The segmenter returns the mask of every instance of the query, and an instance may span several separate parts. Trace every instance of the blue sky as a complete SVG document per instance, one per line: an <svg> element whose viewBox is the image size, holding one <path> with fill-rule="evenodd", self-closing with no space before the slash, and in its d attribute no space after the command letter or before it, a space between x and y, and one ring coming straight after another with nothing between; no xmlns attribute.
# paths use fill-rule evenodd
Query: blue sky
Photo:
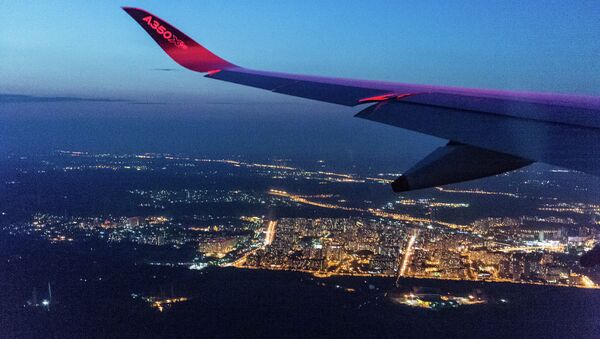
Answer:
<svg viewBox="0 0 600 339"><path fill-rule="evenodd" d="M123 4L142 7L169 21L218 54L238 64L251 68L349 77L476 87L488 87L600 94L600 5L599 1L372 1L368 3L360 1L207 1L20 1L4 2L0 16L4 27L0 40L2 91L42 95L98 95L143 99L147 96L198 95L210 98L231 97L231 93L247 98L256 96L259 91L212 82L182 70L158 49L119 7ZM154 68L176 68L178 73L150 71ZM281 96L265 95L274 101L282 101Z"/></svg>
<svg viewBox="0 0 600 339"><path fill-rule="evenodd" d="M357 110L288 97L211 80L181 68L168 58L119 7L124 5L144 8L168 21L220 56L248 68L332 76L471 87L527 90L600 95L600 2L596 1L280 1L202 1L5 1L0 12L3 33L0 37L0 94L118 99L127 102L42 102L36 101L0 103L1 119L17 120L54 119L190 119L207 122L242 119L285 122L301 119L306 122L322 120L332 124L345 124L345 135L358 128L366 136L376 133L392 134L394 138L407 139L413 135L364 122L346 122Z"/></svg>

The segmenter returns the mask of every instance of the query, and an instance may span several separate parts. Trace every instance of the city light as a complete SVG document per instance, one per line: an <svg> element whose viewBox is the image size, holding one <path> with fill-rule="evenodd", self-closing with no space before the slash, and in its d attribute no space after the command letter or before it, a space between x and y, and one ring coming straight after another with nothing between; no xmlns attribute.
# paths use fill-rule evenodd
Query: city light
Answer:
<svg viewBox="0 0 600 339"><path fill-rule="evenodd" d="M142 215L121 215L71 216L37 212L28 220L2 226L8 233L35 235L54 243L68 243L91 239L100 239L110 243L128 243L171 248L195 248L195 258L185 261L150 261L146 264L170 267L184 266L194 270L203 270L210 266L235 267L248 269L287 270L306 272L322 278L338 275L426 278L431 279L464 280L597 288L596 276L577 265L578 256L595 245L600 234L595 228L600 210L600 205L574 201L564 202L554 198L539 201L536 211L543 213L508 217L490 217L475 210L475 220L459 218L449 219L448 214L438 212L456 209L473 211L473 204L462 199L464 194L493 196L497 199L529 199L515 193L476 189L437 188L444 197L412 198L403 196L378 203L341 194L311 190L293 192L285 188L249 189L196 187L128 188L126 192L132 204L153 212ZM316 181L321 185L374 185L398 173L382 173L370 176L327 170L308 170L276 160L273 164L227 159L214 159L155 154L121 155L60 152L59 158L69 157L56 171L127 171L137 168L147 171L163 171L170 166L183 173L211 173L213 166L234 166L248 175L269 179L275 176L282 178L281 187L288 181ZM253 212L243 215L194 214L181 217L167 212L183 206L187 209L201 211L203 205L225 204L250 207ZM266 217L269 210L314 207L313 218ZM353 217L324 218L328 211L349 212Z"/></svg>

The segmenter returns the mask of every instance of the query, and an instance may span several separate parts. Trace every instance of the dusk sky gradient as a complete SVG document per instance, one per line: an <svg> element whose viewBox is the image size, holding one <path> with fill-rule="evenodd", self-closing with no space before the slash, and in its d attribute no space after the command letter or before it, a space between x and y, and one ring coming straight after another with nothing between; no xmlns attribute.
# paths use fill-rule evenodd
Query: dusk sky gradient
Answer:
<svg viewBox="0 0 600 339"><path fill-rule="evenodd" d="M3 29L0 39L0 151L41 150L45 148L90 147L156 151L161 147L216 152L225 140L224 152L246 152L258 133L264 137L257 149L278 146L284 154L287 148L296 152L321 145L329 152L365 153L381 144L375 151L385 154L402 153L418 158L441 141L351 117L360 109L319 103L207 79L174 63L119 6L134 6L146 9L171 23L215 53L234 63L248 68L296 73L440 85L600 95L600 2L596 1L355 1L208 1L3 1L0 13ZM178 132L177 127L152 127L152 121L174 122L193 121L197 129ZM115 136L109 142L100 136L100 132ZM74 100L50 100L57 97L69 97ZM133 140L121 135L128 130ZM184 142L181 137L196 139ZM143 120L144 124L130 125Z"/></svg>

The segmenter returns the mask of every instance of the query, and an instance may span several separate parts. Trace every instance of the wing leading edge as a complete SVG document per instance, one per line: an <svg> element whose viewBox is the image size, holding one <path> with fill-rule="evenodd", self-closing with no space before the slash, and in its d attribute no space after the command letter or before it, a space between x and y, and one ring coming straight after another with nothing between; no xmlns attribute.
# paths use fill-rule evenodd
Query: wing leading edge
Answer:
<svg viewBox="0 0 600 339"><path fill-rule="evenodd" d="M470 89L300 75L252 70L237 66L217 56L167 22L141 9L124 7L125 11L137 22L174 61L191 70L206 73L206 77L299 97L350 106L373 103L356 116L450 140L450 144L435 151L397 180L393 186L395 192L430 187L480 178L516 169L536 161L544 162L593 174L600 175L600 151L593 146L600 144L600 98L551 94Z"/></svg>

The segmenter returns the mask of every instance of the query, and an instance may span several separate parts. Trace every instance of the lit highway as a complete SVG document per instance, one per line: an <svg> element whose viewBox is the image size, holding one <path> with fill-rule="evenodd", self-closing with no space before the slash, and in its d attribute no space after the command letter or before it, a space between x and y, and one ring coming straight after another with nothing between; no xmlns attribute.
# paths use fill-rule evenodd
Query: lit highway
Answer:
<svg viewBox="0 0 600 339"><path fill-rule="evenodd" d="M360 208L348 207L332 204L312 201L302 196L286 192L286 191L272 189L267 192L271 195L289 199L295 202L312 206L323 208L366 213L379 217L420 224L437 224L449 228L455 229L468 230L468 226L445 222L428 218L413 217L412 215L387 212L377 209L370 208L366 209Z"/></svg>
<svg viewBox="0 0 600 339"><path fill-rule="evenodd" d="M271 220L270 222L269 220L267 227L266 232L264 245L267 246L271 244L275 238L277 221Z"/></svg>
<svg viewBox="0 0 600 339"><path fill-rule="evenodd" d="M404 276L405 276L407 267L410 262L410 261L412 254L413 247L416 241L418 235L418 231L417 229L413 229L412 235L410 237L406 247L404 255L399 273L399 277Z"/></svg>

